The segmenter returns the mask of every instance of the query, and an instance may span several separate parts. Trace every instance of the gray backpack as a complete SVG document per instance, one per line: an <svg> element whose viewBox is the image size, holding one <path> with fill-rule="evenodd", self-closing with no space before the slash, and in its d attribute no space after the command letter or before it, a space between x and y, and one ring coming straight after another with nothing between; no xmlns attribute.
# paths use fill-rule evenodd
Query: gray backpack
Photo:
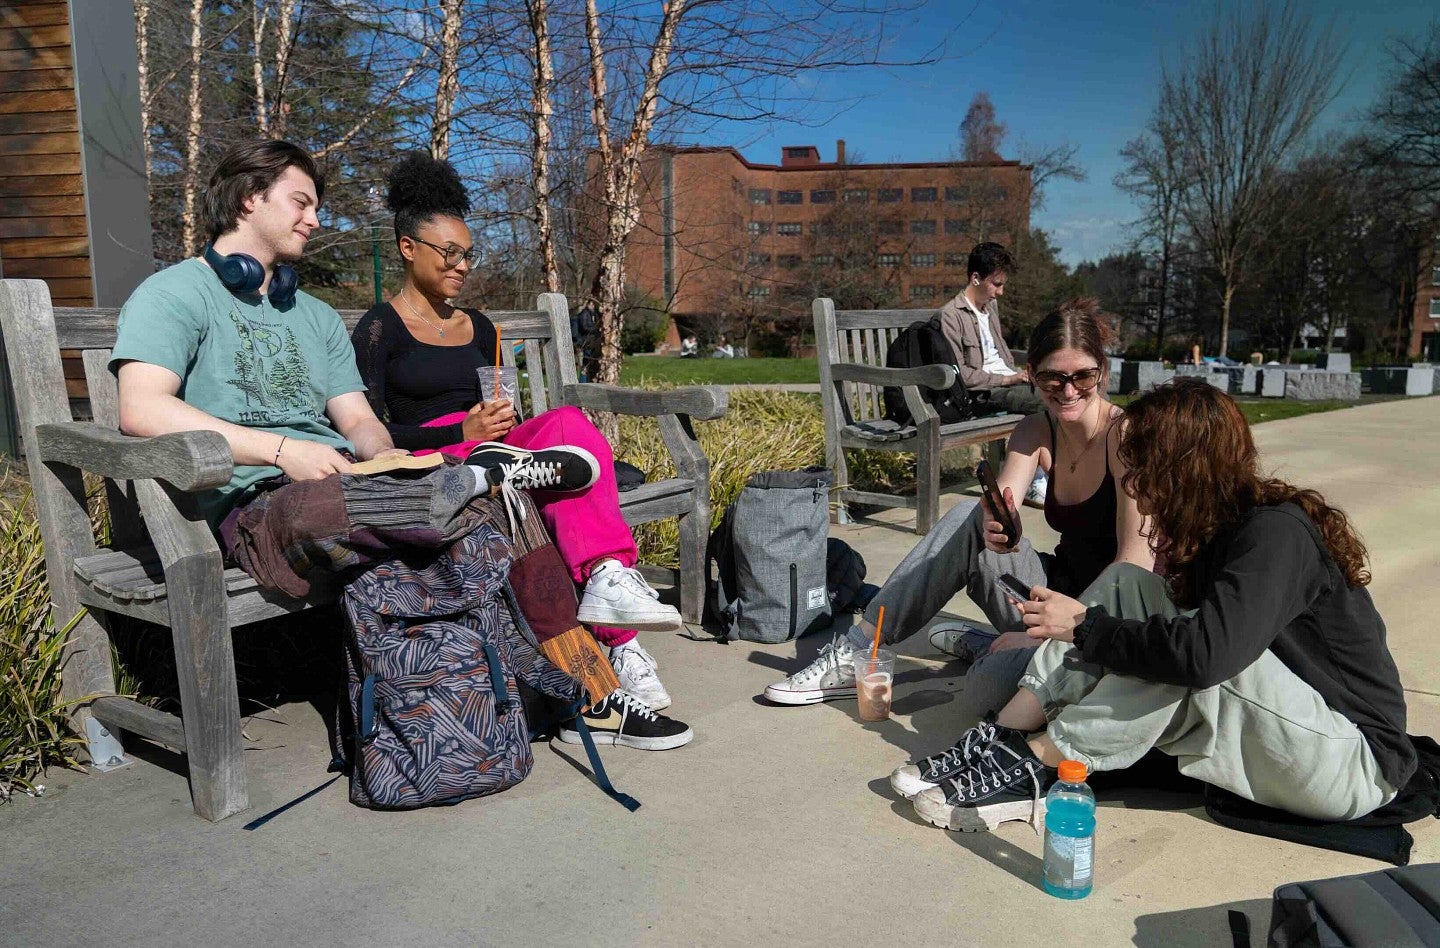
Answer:
<svg viewBox="0 0 1440 948"><path fill-rule="evenodd" d="M716 562L717 582L708 603L712 620L722 628L721 641L737 638L764 643L779 643L831 624L831 607L827 589L828 494L834 477L828 469L813 466L802 471L766 472L752 476L711 536L706 560Z"/></svg>

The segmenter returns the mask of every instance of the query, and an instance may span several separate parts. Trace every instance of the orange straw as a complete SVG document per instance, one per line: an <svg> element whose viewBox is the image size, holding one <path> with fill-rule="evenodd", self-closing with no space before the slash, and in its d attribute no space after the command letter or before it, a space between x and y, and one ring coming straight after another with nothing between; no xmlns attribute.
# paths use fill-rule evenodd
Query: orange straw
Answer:
<svg viewBox="0 0 1440 948"><path fill-rule="evenodd" d="M496 329L495 356L494 393L493 400L498 401L500 392L501 345L501 329L497 324Z"/></svg>
<svg viewBox="0 0 1440 948"><path fill-rule="evenodd" d="M886 608L882 605L879 609L872 652L870 658L872 666L876 660L881 642L884 614Z"/></svg>

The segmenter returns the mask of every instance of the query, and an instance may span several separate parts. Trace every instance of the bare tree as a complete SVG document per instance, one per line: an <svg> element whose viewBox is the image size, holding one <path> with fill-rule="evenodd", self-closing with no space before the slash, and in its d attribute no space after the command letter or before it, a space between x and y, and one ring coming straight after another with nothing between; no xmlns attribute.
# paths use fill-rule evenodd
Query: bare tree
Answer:
<svg viewBox="0 0 1440 948"><path fill-rule="evenodd" d="M1264 3L1251 14L1237 6L1219 16L1178 69L1164 70L1159 115L1177 134L1188 186L1181 207L1187 222L1218 276L1221 308L1219 352L1227 352L1233 299L1256 247L1261 217L1275 196L1276 172L1307 136L1320 112L1334 99L1340 49L1331 28L1313 30L1308 18L1287 0L1279 5Z"/></svg>
<svg viewBox="0 0 1440 948"><path fill-rule="evenodd" d="M279 0L275 16L276 20L277 39L275 47L275 58L273 92L270 110L274 120L269 123L271 134L277 138L285 138L287 128L289 109L286 96L290 62L298 32L296 28L296 14L297 0Z"/></svg>
<svg viewBox="0 0 1440 948"><path fill-rule="evenodd" d="M1371 135L1364 141L1362 154L1370 164L1382 165L1400 173L1399 185L1412 195L1419 196L1433 208L1440 199L1440 22L1435 22L1423 44L1401 38L1392 49L1393 73L1390 85L1369 112Z"/></svg>
<svg viewBox="0 0 1440 948"><path fill-rule="evenodd" d="M1176 129L1158 115L1151 120L1144 134L1130 141L1120 152L1126 166L1115 176L1114 183L1137 200L1142 208L1141 231L1136 243L1154 256L1157 273L1157 290L1155 330L1155 349L1157 356L1163 352L1171 303L1172 283L1177 255L1181 247L1181 200L1187 188Z"/></svg>
<svg viewBox="0 0 1440 948"><path fill-rule="evenodd" d="M182 254L193 253L196 246L197 218L196 207L200 178L201 94L202 30L204 7L204 0L192 0L190 11L190 77L188 103L189 107L185 139L185 159L183 193L183 219Z"/></svg>
<svg viewBox="0 0 1440 948"><path fill-rule="evenodd" d="M549 12L547 0L527 0L526 13L530 34L533 40L531 181L532 185L535 234L541 270L542 283L547 292L557 292L561 289L551 213L550 155L552 142L553 92L555 73L549 30Z"/></svg>
<svg viewBox="0 0 1440 948"><path fill-rule="evenodd" d="M430 145L431 151L435 158L443 160L448 157L454 103L459 86L459 53L463 6L463 0L442 0L443 19L442 23L439 70L437 79Z"/></svg>
<svg viewBox="0 0 1440 948"><path fill-rule="evenodd" d="M266 101L264 64L263 55L265 31L269 16L269 5L256 0L251 9L252 43L252 75L256 120L258 131L263 136L268 135L269 130L268 111Z"/></svg>
<svg viewBox="0 0 1440 948"><path fill-rule="evenodd" d="M1000 161L1000 151L1008 128L996 120L996 111L986 91L979 91L974 95L960 127L962 159L971 162Z"/></svg>

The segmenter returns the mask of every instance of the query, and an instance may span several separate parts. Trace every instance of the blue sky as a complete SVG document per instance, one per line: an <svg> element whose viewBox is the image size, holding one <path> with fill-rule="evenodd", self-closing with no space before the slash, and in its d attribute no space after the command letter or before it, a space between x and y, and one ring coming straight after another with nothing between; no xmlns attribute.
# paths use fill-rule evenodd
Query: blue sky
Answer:
<svg viewBox="0 0 1440 948"><path fill-rule="evenodd" d="M859 151L867 161L948 159L957 148L959 124L975 91L987 91L1009 131L1004 158L1020 143L1076 143L1088 181L1053 183L1032 222L1050 232L1068 265L1122 248L1137 211L1126 195L1112 185L1122 145L1141 131L1153 108L1163 61L1176 62L1189 39L1209 22L1216 6L1199 0L1132 0L1078 3L1049 0L972 4L958 0L942 0L895 39L894 58L918 57L940 37L951 34L950 58L934 65L886 73L878 71L824 78L827 99L859 98L859 102L821 124L777 123L715 130L704 136L707 144L736 144L751 161L777 162L782 144L817 144L823 160L833 160L835 139L844 138L851 155ZM1386 44L1398 35L1420 36L1440 14L1432 0L1299 0L1319 23L1331 18L1346 48L1339 72L1349 80L1320 123L1321 130L1354 131L1358 117L1384 83L1388 62Z"/></svg>

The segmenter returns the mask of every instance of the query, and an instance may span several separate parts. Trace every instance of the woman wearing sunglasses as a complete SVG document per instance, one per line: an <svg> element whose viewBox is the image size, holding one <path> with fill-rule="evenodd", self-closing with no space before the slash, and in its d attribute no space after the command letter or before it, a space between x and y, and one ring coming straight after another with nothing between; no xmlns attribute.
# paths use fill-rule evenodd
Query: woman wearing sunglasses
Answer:
<svg viewBox="0 0 1440 948"><path fill-rule="evenodd" d="M608 648L621 688L597 714L622 721L615 742L648 749L666 749L689 740L689 728L652 713L670 706L671 698L655 672L655 661L636 639L636 630L677 630L682 624L678 611L662 602L634 568L638 554L632 533L621 516L611 446L577 408L562 406L519 423L511 401L480 393L476 369L496 364L496 327L483 312L452 306L478 257L465 219L471 203L453 166L417 152L402 159L389 175L387 205L395 214L395 232L405 278L398 292L363 315L352 335L359 370L373 408L386 425L397 447L419 452L436 451L505 470L508 482L529 490L572 580L585 588L577 615ZM608 736L591 723L598 740Z"/></svg>
<svg viewBox="0 0 1440 948"><path fill-rule="evenodd" d="M931 641L938 649L971 661L962 698L975 714L991 714L1014 695L1036 642L1026 635L1021 613L998 579L1008 572L1029 586L1043 585L1083 599L1088 587L1116 588L1112 582L1096 583L1108 566L1127 563L1150 571L1155 560L1143 533L1143 518L1121 485L1125 470L1118 456L1114 425L1122 410L1106 400L1108 319L1095 299L1077 299L1052 312L1036 326L1029 340L1029 371L1045 411L1025 417L1009 439L1006 461L997 479L1015 523L1021 522L1017 504L1040 469L1050 476L1044 504L1045 520L1061 537L1054 552L1040 554L1023 535L1012 547L992 512L979 501L963 501L950 510L902 561L866 610L864 620L823 648L812 664L765 690L766 698L780 704L800 705L856 695L852 659L856 648L869 648L881 606L885 607L884 639L895 644L927 626L951 597L964 589L1000 634L996 639L960 622L932 632ZM1106 601L1113 612L1134 604Z"/></svg>

